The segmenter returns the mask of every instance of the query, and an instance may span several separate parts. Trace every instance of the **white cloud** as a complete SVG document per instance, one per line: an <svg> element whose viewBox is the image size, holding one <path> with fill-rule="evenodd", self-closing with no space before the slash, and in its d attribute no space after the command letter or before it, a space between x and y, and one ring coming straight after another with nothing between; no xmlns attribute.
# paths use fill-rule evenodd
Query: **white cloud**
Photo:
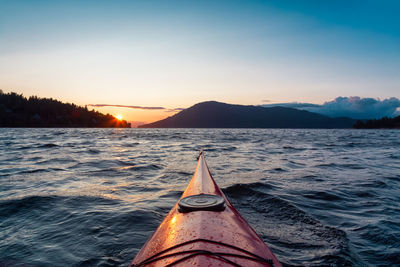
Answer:
<svg viewBox="0 0 400 267"><path fill-rule="evenodd" d="M392 117L400 115L400 100L394 97L382 100L373 98L362 98L358 96L353 96L351 97L337 97L335 100L327 102L321 105L305 103L283 103L279 104L263 105L265 107L279 106L290 107L317 113L333 117L348 117L358 119L378 119L386 116L388 117Z"/></svg>

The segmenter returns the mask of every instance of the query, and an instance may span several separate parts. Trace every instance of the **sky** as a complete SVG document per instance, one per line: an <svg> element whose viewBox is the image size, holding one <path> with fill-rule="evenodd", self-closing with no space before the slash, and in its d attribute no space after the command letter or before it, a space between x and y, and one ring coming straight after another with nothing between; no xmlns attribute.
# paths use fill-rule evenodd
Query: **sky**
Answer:
<svg viewBox="0 0 400 267"><path fill-rule="evenodd" d="M254 105L277 103L310 103L322 105L341 97L346 99L371 98L381 100L400 97L400 20L398 16L400 1L341 0L323 1L238 1L234 0L224 1L121 1L95 0L91 1L29 0L0 0L0 88L5 92L16 92L28 96L49 97L91 107L104 113L121 114L129 121L150 122L170 116L178 111L203 101L214 100L228 103Z"/></svg>

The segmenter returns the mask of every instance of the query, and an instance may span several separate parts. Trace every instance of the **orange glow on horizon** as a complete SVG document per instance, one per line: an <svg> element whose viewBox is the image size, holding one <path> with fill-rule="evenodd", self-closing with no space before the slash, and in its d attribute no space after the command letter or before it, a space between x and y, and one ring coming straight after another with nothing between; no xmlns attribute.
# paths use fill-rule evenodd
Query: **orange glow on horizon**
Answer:
<svg viewBox="0 0 400 267"><path fill-rule="evenodd" d="M104 114L116 114L112 116L114 116L116 120L119 120L117 116L121 115L123 120L132 123L133 127L137 127L134 125L137 125L149 123L164 119L178 112L167 112L164 110L148 110L134 109L115 107L93 107L93 109Z"/></svg>

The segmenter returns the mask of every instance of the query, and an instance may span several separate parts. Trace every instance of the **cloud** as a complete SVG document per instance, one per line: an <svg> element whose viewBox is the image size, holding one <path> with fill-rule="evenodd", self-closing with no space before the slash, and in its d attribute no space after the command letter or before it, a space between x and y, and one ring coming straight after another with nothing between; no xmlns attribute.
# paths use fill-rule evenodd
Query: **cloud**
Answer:
<svg viewBox="0 0 400 267"><path fill-rule="evenodd" d="M118 107L135 109L152 110L164 110L164 112L178 112L183 110L186 108L176 108L168 109L164 107L149 107L137 106L121 105L103 104L89 104L86 106L99 107Z"/></svg>
<svg viewBox="0 0 400 267"><path fill-rule="evenodd" d="M394 97L387 99L382 100L378 99L371 98L349 97L339 97L334 100L329 102L325 102L320 108L312 108L308 110L311 111L315 110L322 114L338 117L345 116L360 119L376 119L381 118L386 116L391 117L395 116L396 111L399 106L400 108L400 100Z"/></svg>
<svg viewBox="0 0 400 267"><path fill-rule="evenodd" d="M186 109L184 108L174 108L172 109L168 109L164 111L166 112L178 112Z"/></svg>
<svg viewBox="0 0 400 267"><path fill-rule="evenodd" d="M261 105L264 107L273 107L278 106L291 108L300 109L304 109L316 107L320 107L320 105L308 103L300 103L294 102L292 103L285 103L269 104Z"/></svg>
<svg viewBox="0 0 400 267"><path fill-rule="evenodd" d="M265 107L280 106L295 108L312 112L314 112L332 117L348 117L358 119L378 119L386 116L388 117L392 117L400 115L400 100L394 97L382 100L373 98L363 98L356 96L351 97L337 97L335 100L327 102L321 105L306 103L288 103L261 105Z"/></svg>
<svg viewBox="0 0 400 267"><path fill-rule="evenodd" d="M164 110L167 108L161 107L149 107L137 106L121 105L103 104L88 104L88 106L97 107L117 107L128 108L135 109L152 110Z"/></svg>

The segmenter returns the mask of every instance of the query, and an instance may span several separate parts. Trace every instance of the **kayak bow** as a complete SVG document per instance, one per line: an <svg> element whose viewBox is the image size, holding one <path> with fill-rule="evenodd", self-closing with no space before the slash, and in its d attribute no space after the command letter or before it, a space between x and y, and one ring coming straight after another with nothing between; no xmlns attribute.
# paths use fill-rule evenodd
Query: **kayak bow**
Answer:
<svg viewBox="0 0 400 267"><path fill-rule="evenodd" d="M271 251L233 206L219 188L212 177L205 161L203 153L201 151L194 175L180 199L171 210L157 229L135 257L130 266L134 267L145 266L248 266L271 266L278 267L282 266Z"/></svg>

